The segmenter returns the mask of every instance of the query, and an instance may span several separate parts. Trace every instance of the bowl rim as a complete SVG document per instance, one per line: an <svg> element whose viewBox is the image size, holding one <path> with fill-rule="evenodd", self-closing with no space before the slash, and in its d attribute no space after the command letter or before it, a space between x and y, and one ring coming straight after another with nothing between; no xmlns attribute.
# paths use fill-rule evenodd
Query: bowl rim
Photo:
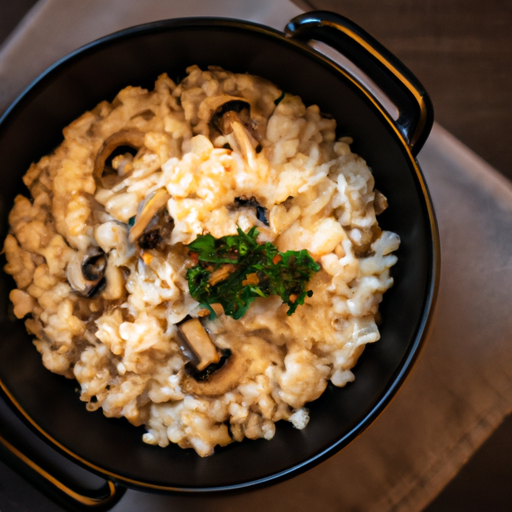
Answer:
<svg viewBox="0 0 512 512"><path fill-rule="evenodd" d="M102 46L138 35L144 35L189 27L211 29L217 27L247 30L260 33L283 43L296 46L342 75L360 90L367 98L392 131L395 139L400 142L414 173L414 178L421 191L419 195L427 216L429 232L428 277L421 317L418 322L413 341L409 344L397 371L388 381L385 390L360 421L337 441L318 453L285 470L254 480L237 484L206 487L160 485L127 477L101 467L75 453L49 434L27 413L0 378L0 392L14 411L35 433L52 447L79 465L97 474L130 487L165 492L195 492L204 493L254 488L280 481L303 472L335 454L361 434L386 408L406 379L420 354L432 326L440 279L440 240L437 222L430 194L421 170L407 142L389 114L368 88L339 64L308 45L291 39L276 29L257 23L233 18L215 17L188 17L159 20L126 28L94 40L65 55L45 70L26 87L8 107L0 117L0 139L9 121L30 97L42 83L50 79L54 73Z"/></svg>

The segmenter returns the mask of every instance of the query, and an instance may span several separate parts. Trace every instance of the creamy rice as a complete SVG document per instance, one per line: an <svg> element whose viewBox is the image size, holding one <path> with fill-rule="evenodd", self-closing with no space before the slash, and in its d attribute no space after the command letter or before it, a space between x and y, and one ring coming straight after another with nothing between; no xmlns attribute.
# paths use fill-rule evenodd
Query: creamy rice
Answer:
<svg viewBox="0 0 512 512"><path fill-rule="evenodd" d="M159 77L152 92L134 86L123 89L112 103L103 102L64 129L64 142L50 155L33 164L23 179L32 197L17 196L9 218L10 232L5 241L6 270L18 284L10 295L16 317L23 318L47 369L79 381L82 399L90 412L101 408L107 417L126 417L133 425L145 425L144 442L165 447L171 442L196 451L201 456L211 455L215 447L244 439L273 438L277 420L288 420L298 429L306 428L309 418L306 405L320 396L329 382L340 388L355 379L351 370L366 345L380 339L376 320L382 295L393 283L389 268L395 263L399 236L379 229L375 214L385 207L385 198L374 190L374 177L364 160L350 151L350 138L336 139L334 120L261 78L210 67L206 72L193 65L178 86L165 74ZM307 250L320 267L306 286L314 293L290 315L279 296L256 299L242 318L235 320L216 307L217 319L190 296L186 272L198 262L186 246L207 232L217 238L236 234L239 226L245 233L254 225L259 230L258 242L272 242L281 252ZM192 370L199 358L183 340L180 326L196 318L222 361L201 381Z"/></svg>

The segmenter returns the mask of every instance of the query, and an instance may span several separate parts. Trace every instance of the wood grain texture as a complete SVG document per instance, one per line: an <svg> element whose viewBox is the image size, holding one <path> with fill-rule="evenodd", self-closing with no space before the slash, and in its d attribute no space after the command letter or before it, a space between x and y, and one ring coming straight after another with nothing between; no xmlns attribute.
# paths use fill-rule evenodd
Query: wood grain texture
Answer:
<svg viewBox="0 0 512 512"><path fill-rule="evenodd" d="M434 104L436 120L489 163L512 180L512 145L509 139L512 127L512 2L501 0L489 0L485 3L474 0L370 0L296 0L296 4L307 10L329 10L340 13L354 21L376 38L410 68L428 91Z"/></svg>

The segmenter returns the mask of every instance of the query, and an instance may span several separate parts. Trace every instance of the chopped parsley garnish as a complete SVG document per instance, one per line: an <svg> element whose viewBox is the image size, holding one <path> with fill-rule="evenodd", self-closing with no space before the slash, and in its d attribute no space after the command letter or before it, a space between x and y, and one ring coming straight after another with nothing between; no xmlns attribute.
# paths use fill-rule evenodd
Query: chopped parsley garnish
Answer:
<svg viewBox="0 0 512 512"><path fill-rule="evenodd" d="M311 297L313 292L305 288L312 275L319 271L320 267L309 254L307 250L280 252L271 242L257 243L258 230L253 226L247 233L237 227L238 234L226 236L216 239L211 234L201 235L187 246L194 257L197 257L198 264L187 271L187 277L191 297L209 309L209 305L219 303L223 306L225 314L237 319L241 318L246 312L250 304L258 297L266 297L277 294L289 307L287 314L292 315L298 306L304 304L305 297Z"/></svg>

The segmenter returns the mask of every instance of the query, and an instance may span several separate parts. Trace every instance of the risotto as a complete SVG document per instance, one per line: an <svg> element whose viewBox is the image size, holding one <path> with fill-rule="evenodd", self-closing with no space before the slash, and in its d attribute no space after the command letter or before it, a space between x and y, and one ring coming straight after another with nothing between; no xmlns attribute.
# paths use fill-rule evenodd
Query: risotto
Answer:
<svg viewBox="0 0 512 512"><path fill-rule="evenodd" d="M178 85L165 74L158 77L152 92L135 86L123 89L111 103L104 101L65 128L63 144L29 168L23 179L31 197L17 196L9 217L10 231L5 240L6 271L14 277L17 288L10 292L16 318L23 319L47 370L78 380L82 400L90 412L101 408L106 417L125 418L135 426L145 425L144 442L164 447L173 442L202 456L212 455L214 448L245 439L273 438L278 420L287 420L300 430L310 421L306 404L318 398L329 383L341 387L354 380L352 369L367 343L378 341L378 304L393 282L390 272L399 243L399 235L379 229L376 217L386 206L386 198L374 189L374 177L364 160L350 151L351 138L336 139L334 119L262 78L211 67L205 71L193 65Z"/></svg>

